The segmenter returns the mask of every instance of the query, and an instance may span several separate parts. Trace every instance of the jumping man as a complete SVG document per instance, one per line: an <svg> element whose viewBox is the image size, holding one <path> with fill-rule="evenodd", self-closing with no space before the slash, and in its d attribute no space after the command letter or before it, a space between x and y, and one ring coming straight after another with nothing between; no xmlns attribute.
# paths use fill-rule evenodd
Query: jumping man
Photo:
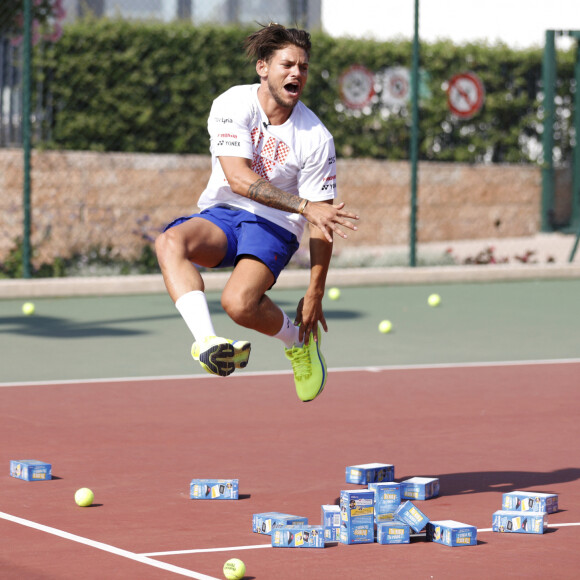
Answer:
<svg viewBox="0 0 580 580"><path fill-rule="evenodd" d="M357 220L359 216L344 209L344 203L333 205L336 192L336 158L332 136L313 112L299 101L307 81L311 42L307 31L271 24L250 35L245 42L246 53L255 60L259 84L232 87L213 102L208 122L211 145L212 171L207 187L199 198L200 213L174 220L156 240L156 252L168 292L193 335L192 355L207 372L224 377L247 365L250 352L250 342L216 337L204 291L204 283L196 265L211 268L234 267L221 296L222 307L235 323L283 341L286 356L292 364L297 395L303 401L313 400L323 390L328 373L322 352L320 326L328 331L322 307L322 302L335 233L346 239L343 228L358 229L350 220ZM308 289L298 305L294 323L266 294L298 248L307 221L310 227L311 274Z"/></svg>

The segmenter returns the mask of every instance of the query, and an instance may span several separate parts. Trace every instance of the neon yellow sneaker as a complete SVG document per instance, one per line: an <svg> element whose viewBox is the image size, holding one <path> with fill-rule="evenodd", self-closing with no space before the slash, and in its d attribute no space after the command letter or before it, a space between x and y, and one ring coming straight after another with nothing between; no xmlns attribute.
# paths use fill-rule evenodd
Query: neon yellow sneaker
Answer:
<svg viewBox="0 0 580 580"><path fill-rule="evenodd" d="M221 376L227 376L233 372L236 368L244 368L247 366L251 349L251 345L249 341L232 340L220 337L209 337L200 343L194 342L192 346L191 353L194 359L199 361L201 365L207 372Z"/></svg>
<svg viewBox="0 0 580 580"><path fill-rule="evenodd" d="M295 346L285 350L285 356L291 361L293 369L296 391L299 399L305 402L313 400L323 391L327 377L327 368L326 363L321 351L321 338L322 332L319 327L318 336L318 341L315 341L311 332L308 344L300 347Z"/></svg>

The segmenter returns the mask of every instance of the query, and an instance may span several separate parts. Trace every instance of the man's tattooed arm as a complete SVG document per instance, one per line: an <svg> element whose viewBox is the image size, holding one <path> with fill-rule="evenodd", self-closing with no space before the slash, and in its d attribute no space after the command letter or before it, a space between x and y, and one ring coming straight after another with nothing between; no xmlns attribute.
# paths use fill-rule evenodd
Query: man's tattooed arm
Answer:
<svg viewBox="0 0 580 580"><path fill-rule="evenodd" d="M288 212L296 213L300 211L300 205L304 200L298 196L290 194L278 188L263 178L260 178L251 184L248 190L248 197L257 202L272 208Z"/></svg>

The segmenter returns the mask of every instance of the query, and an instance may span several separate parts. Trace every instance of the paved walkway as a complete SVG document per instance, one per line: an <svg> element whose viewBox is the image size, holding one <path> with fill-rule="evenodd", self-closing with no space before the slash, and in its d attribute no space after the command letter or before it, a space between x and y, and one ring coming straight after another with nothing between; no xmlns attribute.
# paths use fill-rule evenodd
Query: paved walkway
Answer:
<svg viewBox="0 0 580 580"><path fill-rule="evenodd" d="M450 249L459 265L409 268L405 266L389 267L344 268L332 267L328 275L327 286L423 284L429 283L497 281L541 279L561 279L580 278L580 251L577 251L573 263L568 262L576 236L555 233L551 234L539 234L533 237L443 242L419 245L419 252L440 253ZM161 275L51 278L26 280L0 280L0 298L30 298L35 297L164 293L165 289ZM276 285L278 289L306 287L309 279L309 270L284 270ZM466 258L475 256L491 247L499 263L506 259L504 263L480 265L462 265ZM204 274L207 291L221 290L229 276L228 272L209 272ZM409 249L398 247L381 247L380 251L385 254L404 253ZM515 257L531 252L529 263L524 263ZM369 251L362 248L355 248L342 251L353 254Z"/></svg>

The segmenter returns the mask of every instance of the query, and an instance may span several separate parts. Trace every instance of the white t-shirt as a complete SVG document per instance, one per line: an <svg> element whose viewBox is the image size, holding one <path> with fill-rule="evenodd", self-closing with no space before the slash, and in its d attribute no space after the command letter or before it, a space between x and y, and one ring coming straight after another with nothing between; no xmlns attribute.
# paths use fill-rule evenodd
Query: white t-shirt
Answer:
<svg viewBox="0 0 580 580"><path fill-rule="evenodd" d="M213 103L208 121L212 159L212 173L207 186L198 202L200 209L206 209L215 205L224 204L246 210L262 217L292 232L300 241L306 222L305 218L296 213L290 213L268 207L231 191L218 159L219 156L234 156L252 160L252 170L280 189L312 201L334 199L336 192L336 155L332 136L315 114L299 101L284 125L268 125L268 120L258 101L258 84L233 87L217 98Z"/></svg>

